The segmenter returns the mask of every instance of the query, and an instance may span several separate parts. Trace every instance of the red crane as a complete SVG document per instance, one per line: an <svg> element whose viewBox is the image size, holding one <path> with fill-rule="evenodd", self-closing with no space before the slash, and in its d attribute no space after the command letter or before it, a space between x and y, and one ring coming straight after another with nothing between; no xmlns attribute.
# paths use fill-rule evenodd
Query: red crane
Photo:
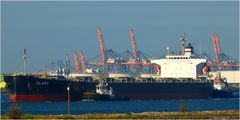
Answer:
<svg viewBox="0 0 240 120"><path fill-rule="evenodd" d="M214 50L216 58L216 62L218 63L218 57L217 50L217 46L215 38L215 34L213 34L212 37L213 44L214 46Z"/></svg>
<svg viewBox="0 0 240 120"><path fill-rule="evenodd" d="M224 63L222 62L224 58L222 56L221 48L219 38L217 34L213 34L212 37L213 44L214 46L214 50L216 58L216 62L211 63L210 66L221 67L227 67L240 66L240 64L232 63Z"/></svg>
<svg viewBox="0 0 240 120"><path fill-rule="evenodd" d="M216 57L217 62L220 63L221 61L221 49L219 39L217 34L213 34L214 47L215 51Z"/></svg>
<svg viewBox="0 0 240 120"><path fill-rule="evenodd" d="M74 56L76 67L76 72L79 73L80 71L79 70L79 66L78 57L75 49L74 52Z"/></svg>
<svg viewBox="0 0 240 120"><path fill-rule="evenodd" d="M218 35L216 33L215 35L215 39L217 47L218 61L220 64L222 60L221 52L221 48Z"/></svg>
<svg viewBox="0 0 240 120"><path fill-rule="evenodd" d="M133 29L130 30L130 34L132 41L133 53L135 61L136 62L138 62L137 50L135 40Z"/></svg>
<svg viewBox="0 0 240 120"><path fill-rule="evenodd" d="M106 59L105 54L105 48L104 47L102 35L100 27L99 26L97 30L98 32L98 36L100 41L100 45L102 58L102 64L105 64L106 60L104 59Z"/></svg>
<svg viewBox="0 0 240 120"><path fill-rule="evenodd" d="M81 60L82 64L82 72L85 73L86 73L86 68L85 57L82 51L80 51Z"/></svg>

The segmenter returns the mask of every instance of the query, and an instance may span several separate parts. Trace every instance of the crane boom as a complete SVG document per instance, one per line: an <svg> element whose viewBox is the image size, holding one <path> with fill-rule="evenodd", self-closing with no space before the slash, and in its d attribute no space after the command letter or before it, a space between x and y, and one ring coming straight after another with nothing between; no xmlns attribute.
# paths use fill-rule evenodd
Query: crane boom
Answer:
<svg viewBox="0 0 240 120"><path fill-rule="evenodd" d="M83 73L86 73L86 68L85 57L81 49L80 53L82 65L82 69Z"/></svg>
<svg viewBox="0 0 240 120"><path fill-rule="evenodd" d="M74 56L76 67L76 72L79 73L80 71L79 70L79 66L78 57L75 49L74 52Z"/></svg>
<svg viewBox="0 0 240 120"><path fill-rule="evenodd" d="M132 41L132 45L134 56L135 62L138 62L137 50L136 46L135 39L133 31L133 29L131 29L130 32L131 37Z"/></svg>
<svg viewBox="0 0 240 120"><path fill-rule="evenodd" d="M218 62L221 62L222 61L221 52L221 48L218 35L216 34L215 33L215 38L217 49L218 58Z"/></svg>
<svg viewBox="0 0 240 120"><path fill-rule="evenodd" d="M102 63L105 64L105 60L106 62L105 57L105 48L104 47L102 35L100 27L99 26L97 30L98 32L98 36L100 41L100 45L102 57Z"/></svg>
<svg viewBox="0 0 240 120"><path fill-rule="evenodd" d="M212 39L214 47L214 48L216 59L217 64L219 62L217 49L216 38L214 33L212 36Z"/></svg>

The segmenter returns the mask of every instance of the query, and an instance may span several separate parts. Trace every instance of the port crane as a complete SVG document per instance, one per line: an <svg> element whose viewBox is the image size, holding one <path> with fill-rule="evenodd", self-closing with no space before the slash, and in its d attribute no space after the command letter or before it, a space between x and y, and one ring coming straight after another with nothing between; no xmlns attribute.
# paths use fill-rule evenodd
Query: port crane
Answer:
<svg viewBox="0 0 240 120"><path fill-rule="evenodd" d="M135 62L138 63L139 62L138 57L136 45L135 40L135 38L134 33L132 28L130 31L130 34L132 42L133 53Z"/></svg>
<svg viewBox="0 0 240 120"><path fill-rule="evenodd" d="M212 37L214 48L216 58L216 62L217 64L221 63L221 59L222 61L221 56L221 51L219 39L217 34L213 34Z"/></svg>
<svg viewBox="0 0 240 120"><path fill-rule="evenodd" d="M80 65L78 60L78 56L76 50L74 50L74 57L76 68L76 72L79 73L80 73L80 68L79 70Z"/></svg>
<svg viewBox="0 0 240 120"><path fill-rule="evenodd" d="M83 51L81 49L80 54L82 66L82 72L85 73L86 73L86 68L85 57Z"/></svg>
<svg viewBox="0 0 240 120"><path fill-rule="evenodd" d="M100 27L97 28L98 34L98 35L100 43L101 52L102 58L102 64L104 65L106 62L105 47L104 49L103 39Z"/></svg>
<svg viewBox="0 0 240 120"><path fill-rule="evenodd" d="M105 49L103 41L102 33L100 27L97 28L97 29L100 46L102 62L89 62L89 65L92 65L96 66L101 67L105 70L109 72L130 72L128 71L137 72L141 72L143 69L143 67L149 67L153 65L155 64L150 63L148 58L139 50L137 50L135 38L134 34L133 29L130 29L130 34L133 51L133 54L128 50L123 53L119 53L110 49ZM139 58L140 57L142 58ZM131 69L133 70L130 70Z"/></svg>
<svg viewBox="0 0 240 120"><path fill-rule="evenodd" d="M157 69L159 66L155 64L149 62L151 61L139 50L138 51L136 45L135 36L133 30L134 29L130 29L130 34L132 42L133 53L134 61L135 62L129 62L130 65L134 68L138 67L137 68L141 70L139 71L143 71L144 67L149 67L147 68L151 67L149 68L154 69L154 67L156 68L155 71L157 71ZM125 64L127 63L123 63L121 64Z"/></svg>
<svg viewBox="0 0 240 120"><path fill-rule="evenodd" d="M211 61L209 64L209 66L216 67L218 68L216 69L222 69L224 67L236 67L234 66L239 67L240 65L240 64L239 64L234 60L230 59L230 57L229 57L224 53L221 51L221 48L219 38L217 34L213 34L212 37L213 44L214 48L215 58L216 60L215 61Z"/></svg>

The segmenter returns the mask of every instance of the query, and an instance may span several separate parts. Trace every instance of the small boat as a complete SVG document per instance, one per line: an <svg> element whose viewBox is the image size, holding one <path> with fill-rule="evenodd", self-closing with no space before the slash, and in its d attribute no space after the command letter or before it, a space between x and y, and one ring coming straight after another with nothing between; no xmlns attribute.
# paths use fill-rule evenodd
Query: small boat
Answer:
<svg viewBox="0 0 240 120"><path fill-rule="evenodd" d="M218 73L218 75L214 80L214 89L211 97L214 98L232 98L234 97L232 92L229 88L228 85L227 80L226 78L222 78L220 73Z"/></svg>
<svg viewBox="0 0 240 120"><path fill-rule="evenodd" d="M130 99L127 97L116 97L114 94L112 87L107 84L109 83L103 82L98 82L100 83L96 85L96 91L94 93L88 92L83 94L83 101L126 101Z"/></svg>

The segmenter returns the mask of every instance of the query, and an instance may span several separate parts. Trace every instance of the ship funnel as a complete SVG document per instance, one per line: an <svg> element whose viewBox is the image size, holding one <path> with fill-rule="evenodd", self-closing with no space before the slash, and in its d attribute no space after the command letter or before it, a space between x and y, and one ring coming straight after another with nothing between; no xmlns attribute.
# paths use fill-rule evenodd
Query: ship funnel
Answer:
<svg viewBox="0 0 240 120"><path fill-rule="evenodd" d="M190 42L188 45L189 46L184 47L184 55L190 56L193 52L193 48Z"/></svg>
<svg viewBox="0 0 240 120"><path fill-rule="evenodd" d="M193 48L191 44L192 43L189 43L187 38L186 33L185 33L181 36L180 41L182 48L182 53L183 55L190 56L193 52Z"/></svg>
<svg viewBox="0 0 240 120"><path fill-rule="evenodd" d="M192 53L192 49L190 48L185 48L184 51L184 55L190 56Z"/></svg>

